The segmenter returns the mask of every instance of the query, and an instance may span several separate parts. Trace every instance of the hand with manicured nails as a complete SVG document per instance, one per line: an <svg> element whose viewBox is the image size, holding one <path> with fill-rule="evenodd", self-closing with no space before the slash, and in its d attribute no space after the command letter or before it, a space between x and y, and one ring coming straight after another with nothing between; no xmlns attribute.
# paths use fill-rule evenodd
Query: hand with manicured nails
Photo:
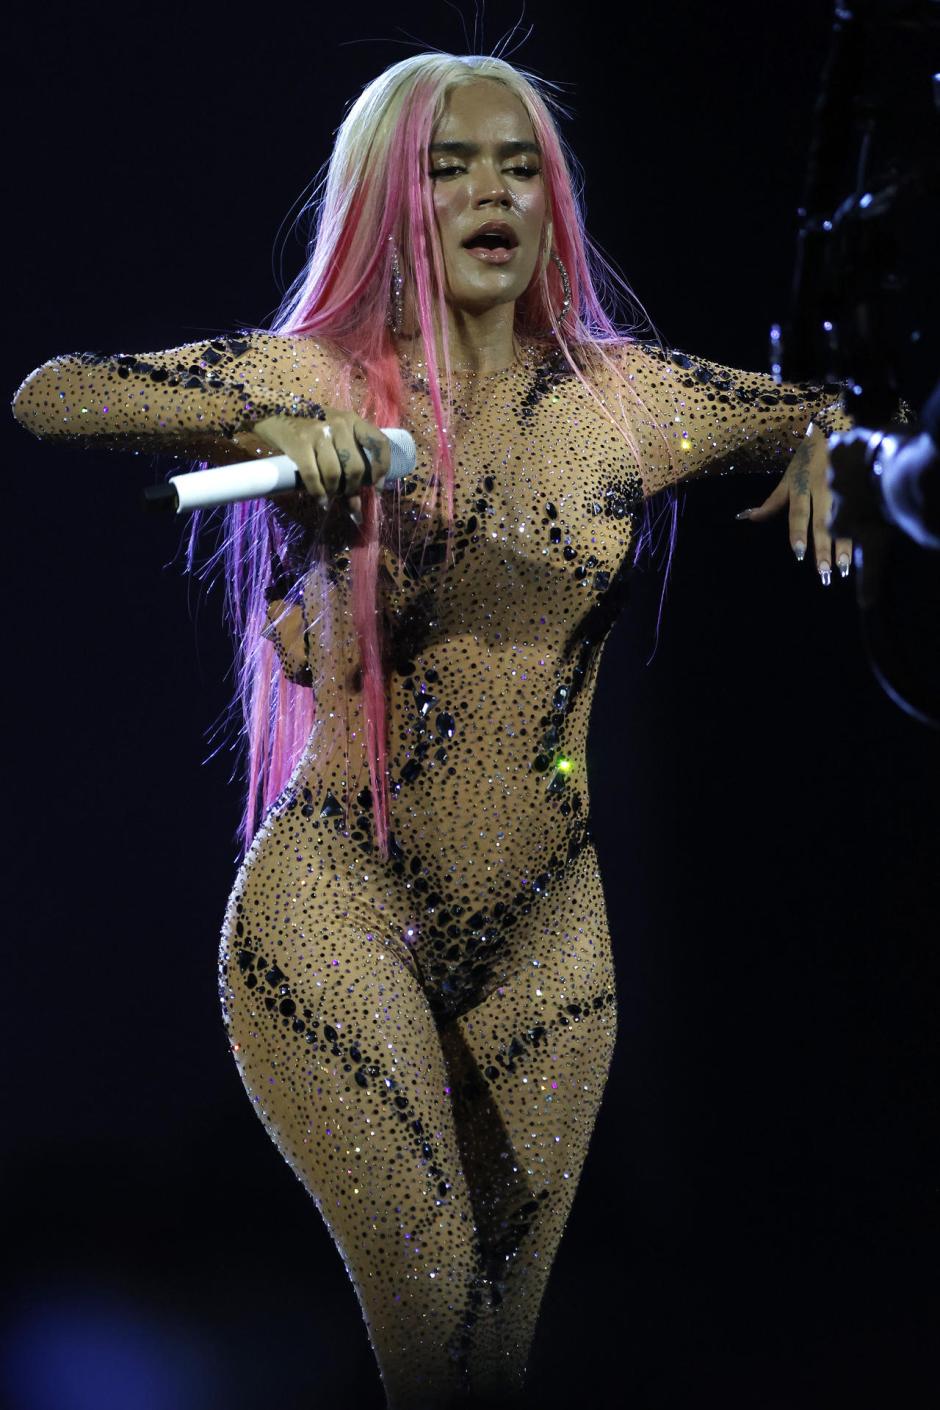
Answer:
<svg viewBox="0 0 940 1410"><path fill-rule="evenodd" d="M265 443L295 462L305 489L325 511L336 495L346 496L351 516L358 527L362 522L362 508L359 490L364 485L381 489L391 463L391 443L379 428L351 411L323 408L323 419L277 415L264 418L254 425L253 432Z"/></svg>
<svg viewBox="0 0 940 1410"><path fill-rule="evenodd" d="M753 521L763 521L787 505L791 548L799 561L803 559L809 539L809 530L811 525L816 566L822 585L829 586L833 559L838 565L842 576L847 577L852 559L852 539L834 536L830 522L832 495L827 478L829 460L826 435L811 425L803 442L792 458L782 479L761 506L745 511L736 517Z"/></svg>

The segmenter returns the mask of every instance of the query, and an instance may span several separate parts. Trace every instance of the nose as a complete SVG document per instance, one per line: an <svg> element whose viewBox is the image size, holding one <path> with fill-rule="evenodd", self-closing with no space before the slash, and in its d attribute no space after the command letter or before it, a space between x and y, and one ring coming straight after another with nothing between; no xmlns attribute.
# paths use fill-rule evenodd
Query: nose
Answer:
<svg viewBox="0 0 940 1410"><path fill-rule="evenodd" d="M511 194L502 173L495 169L480 174L473 196L473 206L480 206L492 203L497 203L507 208L511 207L512 203Z"/></svg>

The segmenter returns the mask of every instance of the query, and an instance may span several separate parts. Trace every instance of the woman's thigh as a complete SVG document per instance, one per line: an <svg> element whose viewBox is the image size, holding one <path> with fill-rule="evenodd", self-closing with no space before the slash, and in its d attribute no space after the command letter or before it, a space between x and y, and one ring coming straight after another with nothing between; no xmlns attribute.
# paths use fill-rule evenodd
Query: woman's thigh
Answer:
<svg viewBox="0 0 940 1410"><path fill-rule="evenodd" d="M617 1018L613 962L601 882L593 849L589 847L548 895L528 931L514 935L512 975L478 1005L445 1025L440 1035L453 1085L458 1138L495 1298L502 1304L501 1336L505 1358L527 1355L547 1280L568 1217L607 1080L616 1036Z"/></svg>
<svg viewBox="0 0 940 1410"><path fill-rule="evenodd" d="M442 1404L468 1382L468 1359L483 1296L480 1252L438 1030L425 996L380 914L336 874L309 872L275 827L244 865L228 904L220 955L220 989L224 1018L240 1074L260 1120L319 1208L353 1281L392 1407Z"/></svg>

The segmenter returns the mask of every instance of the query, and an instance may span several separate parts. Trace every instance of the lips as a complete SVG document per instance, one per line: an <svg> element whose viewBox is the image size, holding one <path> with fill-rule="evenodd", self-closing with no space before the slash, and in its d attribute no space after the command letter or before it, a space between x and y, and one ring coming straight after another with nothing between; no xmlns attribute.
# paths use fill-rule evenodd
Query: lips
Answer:
<svg viewBox="0 0 940 1410"><path fill-rule="evenodd" d="M464 248L478 247L489 249L507 249L511 250L517 247L519 243L517 234L508 223L491 221L482 225L470 236L462 242Z"/></svg>
<svg viewBox="0 0 940 1410"><path fill-rule="evenodd" d="M463 242L463 247L469 255L483 262L494 264L505 264L513 258L519 243L517 233L506 222L487 222Z"/></svg>
<svg viewBox="0 0 940 1410"><path fill-rule="evenodd" d="M465 252L472 257L484 262L496 264L504 264L512 260L516 253L516 248L508 248L502 247L488 248L481 245L469 248L465 248Z"/></svg>

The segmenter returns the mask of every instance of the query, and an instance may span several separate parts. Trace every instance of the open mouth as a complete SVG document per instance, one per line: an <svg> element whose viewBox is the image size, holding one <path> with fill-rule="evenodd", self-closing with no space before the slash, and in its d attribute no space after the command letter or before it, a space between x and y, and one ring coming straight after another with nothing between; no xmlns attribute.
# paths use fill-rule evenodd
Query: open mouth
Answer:
<svg viewBox="0 0 940 1410"><path fill-rule="evenodd" d="M487 231L473 236L463 244L463 248L472 256L485 262L503 264L510 260L519 246L513 234L500 231Z"/></svg>

